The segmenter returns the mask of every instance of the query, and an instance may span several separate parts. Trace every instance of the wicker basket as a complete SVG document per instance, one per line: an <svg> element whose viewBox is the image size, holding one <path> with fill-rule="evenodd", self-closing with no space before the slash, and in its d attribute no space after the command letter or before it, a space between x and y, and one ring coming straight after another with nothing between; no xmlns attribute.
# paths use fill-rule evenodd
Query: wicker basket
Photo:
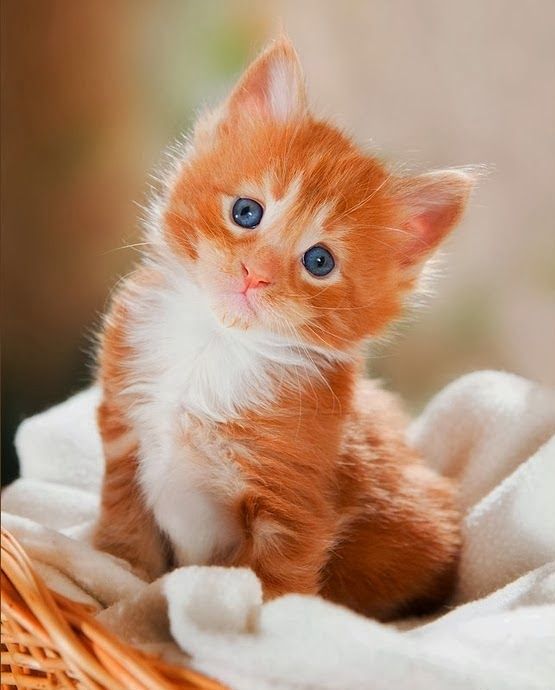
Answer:
<svg viewBox="0 0 555 690"><path fill-rule="evenodd" d="M17 688L33 690L47 690L64 688L94 690L173 690L179 689L223 690L223 686L191 669L171 666L151 655L141 652L121 641L100 625L92 615L89 607L72 601L48 589L35 572L27 555L11 534L3 529L1 540L1 690Z"/></svg>

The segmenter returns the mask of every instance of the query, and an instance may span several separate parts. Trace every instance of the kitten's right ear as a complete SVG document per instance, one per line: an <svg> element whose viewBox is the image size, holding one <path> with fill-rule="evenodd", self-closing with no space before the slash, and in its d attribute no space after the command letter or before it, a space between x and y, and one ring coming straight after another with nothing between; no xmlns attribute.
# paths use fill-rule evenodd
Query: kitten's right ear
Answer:
<svg viewBox="0 0 555 690"><path fill-rule="evenodd" d="M261 120L285 123L302 117L307 111L307 95L301 65L292 43L286 37L281 37L269 45L250 65L232 91L226 102L216 110L205 114L198 122L195 133L206 136L213 135L217 127L223 123L230 124Z"/></svg>

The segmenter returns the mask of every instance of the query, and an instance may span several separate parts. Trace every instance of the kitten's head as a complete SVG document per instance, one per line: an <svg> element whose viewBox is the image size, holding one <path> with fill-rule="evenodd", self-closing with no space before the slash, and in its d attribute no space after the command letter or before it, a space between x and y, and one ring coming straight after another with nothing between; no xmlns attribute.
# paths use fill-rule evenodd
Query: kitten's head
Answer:
<svg viewBox="0 0 555 690"><path fill-rule="evenodd" d="M162 213L163 243L186 264L186 272L203 292L219 320L229 328L266 331L321 347L348 351L365 337L379 334L400 312L406 296L415 288L423 265L460 218L473 183L469 175L459 171L439 171L413 177L394 175L379 160L364 153L341 131L309 113L301 68L292 45L283 39L273 44L251 65L222 107L203 116L197 123L189 149L172 179Z"/></svg>

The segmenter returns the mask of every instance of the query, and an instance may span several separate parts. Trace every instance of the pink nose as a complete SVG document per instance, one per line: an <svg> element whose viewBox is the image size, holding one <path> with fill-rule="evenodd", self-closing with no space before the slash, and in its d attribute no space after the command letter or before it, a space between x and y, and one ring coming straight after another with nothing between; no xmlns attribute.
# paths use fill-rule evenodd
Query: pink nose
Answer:
<svg viewBox="0 0 555 690"><path fill-rule="evenodd" d="M243 293L246 293L250 289L266 287L271 284L271 280L267 272L260 268L248 267L243 263L242 264L244 283Z"/></svg>

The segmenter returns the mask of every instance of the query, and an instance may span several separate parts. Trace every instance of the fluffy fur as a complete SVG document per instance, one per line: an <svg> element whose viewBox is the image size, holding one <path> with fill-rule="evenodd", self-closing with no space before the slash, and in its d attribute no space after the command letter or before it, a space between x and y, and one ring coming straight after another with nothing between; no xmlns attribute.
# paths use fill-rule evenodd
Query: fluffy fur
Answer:
<svg viewBox="0 0 555 690"><path fill-rule="evenodd" d="M251 566L263 582L266 597L289 592L316 593L381 619L426 609L444 600L453 585L459 547L459 520L451 484L430 470L404 440L405 419L394 397L359 377L361 343L380 334L400 313L426 261L460 217L473 182L465 172L443 171L412 177L397 176L376 159L361 152L346 135L309 113L301 69L291 44L280 39L252 64L226 102L199 120L190 143L179 152L151 213L144 261L118 291L104 325L99 356L99 378L104 394L98 417L105 450L106 470L96 545L126 559L151 578L175 564L218 564ZM302 254L319 242L334 254L337 268L326 278L313 278L302 265ZM237 197L255 198L265 209L258 228L248 231L232 223L231 208ZM259 286L247 289L247 276L255 276Z"/></svg>

